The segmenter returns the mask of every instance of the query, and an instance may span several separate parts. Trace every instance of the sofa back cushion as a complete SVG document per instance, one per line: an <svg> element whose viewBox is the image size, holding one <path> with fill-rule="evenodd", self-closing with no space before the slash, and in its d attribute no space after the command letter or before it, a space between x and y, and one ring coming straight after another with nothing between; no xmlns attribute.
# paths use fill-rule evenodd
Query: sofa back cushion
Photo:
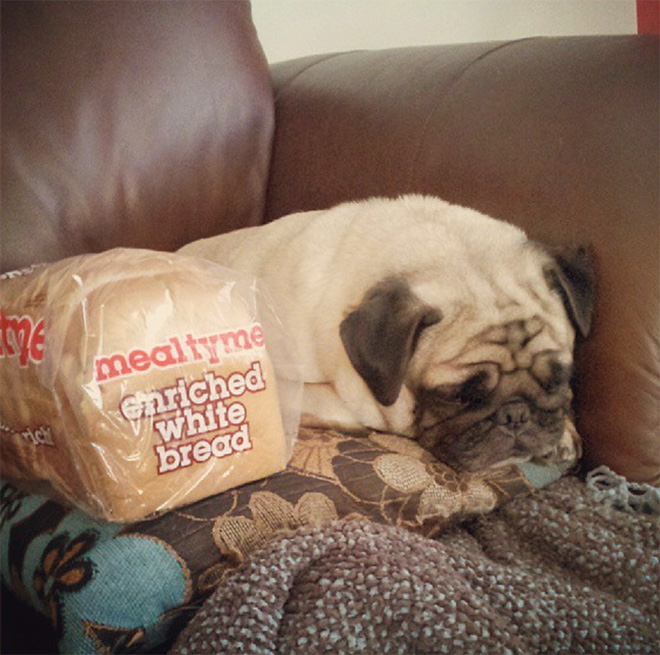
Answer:
<svg viewBox="0 0 660 655"><path fill-rule="evenodd" d="M584 440L587 465L606 464L637 482L660 479L660 379L657 347L660 339L659 278L659 140L658 37L596 36L521 40L508 43L446 45L384 51L344 53L275 64L274 69L277 120L266 214L269 220L293 211L324 208L345 200L413 192L432 194L522 226L533 239L555 246L583 244L593 249L598 277L597 302L592 332L577 351L576 382L577 426Z"/></svg>
<svg viewBox="0 0 660 655"><path fill-rule="evenodd" d="M2 270L10 270L36 262L120 246L137 246L170 251L191 240L261 221L273 125L273 100L266 62L252 22L249 2L242 0L219 2L127 2L110 0L103 2L21 2L2 3Z"/></svg>

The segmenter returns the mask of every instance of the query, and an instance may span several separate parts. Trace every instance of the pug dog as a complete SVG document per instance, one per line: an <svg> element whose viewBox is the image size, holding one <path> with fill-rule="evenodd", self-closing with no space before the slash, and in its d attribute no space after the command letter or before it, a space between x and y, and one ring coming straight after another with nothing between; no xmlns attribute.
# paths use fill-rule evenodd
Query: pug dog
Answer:
<svg viewBox="0 0 660 655"><path fill-rule="evenodd" d="M262 279L302 356L304 380L303 425L391 432L414 439L444 462L460 470L475 471L514 462L559 460L575 453L570 411L572 395L570 385L576 331L585 337L590 330L594 299L594 276L585 250L575 249L556 254L527 238L524 232L511 224L434 197L412 195L345 203L330 209L293 214L265 225L193 242L179 252L199 256Z"/></svg>

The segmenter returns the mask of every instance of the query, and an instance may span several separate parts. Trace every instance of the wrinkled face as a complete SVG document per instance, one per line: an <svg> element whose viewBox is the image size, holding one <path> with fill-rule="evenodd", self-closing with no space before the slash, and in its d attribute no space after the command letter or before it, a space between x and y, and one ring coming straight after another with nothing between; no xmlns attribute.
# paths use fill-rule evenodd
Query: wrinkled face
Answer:
<svg viewBox="0 0 660 655"><path fill-rule="evenodd" d="M572 398L569 382L571 375L571 356L569 348L553 347L548 338L549 328L537 317L487 328L469 340L449 362L432 361L420 377L421 383L413 390L416 399L414 432L421 445L455 468L471 472L510 461L523 461L543 458L557 445L563 433Z"/></svg>
<svg viewBox="0 0 660 655"><path fill-rule="evenodd" d="M349 312L340 325L340 335L351 364L369 388L377 402L395 412L402 408L406 423L404 432L451 466L472 472L510 462L535 460L552 461L569 422L572 394L569 387L576 333L586 337L590 329L594 297L594 274L585 252L579 249L553 259L530 246L500 250L494 258L490 250L451 261L452 270L431 267L406 276L387 277L368 290L355 309Z"/></svg>

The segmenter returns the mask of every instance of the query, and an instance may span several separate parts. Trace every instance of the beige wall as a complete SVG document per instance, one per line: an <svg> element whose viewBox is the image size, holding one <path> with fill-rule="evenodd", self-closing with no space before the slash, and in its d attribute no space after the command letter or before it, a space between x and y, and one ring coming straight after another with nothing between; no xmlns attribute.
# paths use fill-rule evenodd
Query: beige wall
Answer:
<svg viewBox="0 0 660 655"><path fill-rule="evenodd" d="M312 54L358 49L371 49L427 44L507 40L537 35L623 34L636 32L636 5L634 0L252 0L253 15L266 55L271 62Z"/></svg>

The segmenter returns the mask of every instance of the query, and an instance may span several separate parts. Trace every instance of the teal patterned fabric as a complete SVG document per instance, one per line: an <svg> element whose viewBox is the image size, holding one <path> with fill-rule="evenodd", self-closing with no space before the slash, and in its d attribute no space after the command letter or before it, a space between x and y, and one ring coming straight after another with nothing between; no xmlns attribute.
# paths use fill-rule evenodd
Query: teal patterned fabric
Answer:
<svg viewBox="0 0 660 655"><path fill-rule="evenodd" d="M57 631L60 651L65 653L129 652L160 643L167 637L168 613L186 604L190 592L189 580L182 564L167 544L150 536L130 535L118 536L122 525L98 522L79 511L70 511L40 496L23 494L7 483L0 487L0 535L1 575L5 584L48 617Z"/></svg>

